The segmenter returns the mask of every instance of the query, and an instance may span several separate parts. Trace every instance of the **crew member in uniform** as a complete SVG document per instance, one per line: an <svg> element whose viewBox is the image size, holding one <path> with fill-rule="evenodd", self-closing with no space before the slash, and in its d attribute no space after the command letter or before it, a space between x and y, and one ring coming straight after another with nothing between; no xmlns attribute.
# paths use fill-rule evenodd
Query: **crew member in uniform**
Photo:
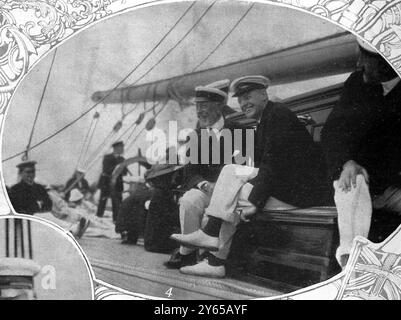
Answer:
<svg viewBox="0 0 401 320"><path fill-rule="evenodd" d="M47 193L45 187L39 184L35 183L36 170L35 166L37 161L24 161L17 165L19 177L20 177L21 181L10 188L9 193L10 200L16 212L26 214L32 215L36 213L50 211L52 208L52 202Z"/></svg>
<svg viewBox="0 0 401 320"><path fill-rule="evenodd" d="M345 266L348 259L354 237L358 235L367 237L370 229L372 208L401 213L401 87L400 78L388 63L372 48L362 40L358 39L360 50L360 55L358 63L359 70L351 74L345 83L340 100L329 116L322 131L322 144L325 150L331 179L334 183L335 193L334 197L338 213L338 219L340 238L340 245L337 251L337 258L341 266Z"/></svg>
<svg viewBox="0 0 401 320"><path fill-rule="evenodd" d="M306 128L290 110L283 105L269 101L267 91L269 79L262 76L246 76L233 81L231 88L247 118L257 121L254 146L255 167L242 165L232 164L224 166L215 185L206 213L208 220L204 227L189 234L173 234L172 238L186 246L202 248L211 251L208 258L193 266L187 266L180 269L182 273L202 276L225 277L225 261L228 256L233 236L240 221L246 221L259 210L265 207L273 208L292 209L296 207L306 207L324 204L328 190L325 165L323 157Z"/></svg>
<svg viewBox="0 0 401 320"><path fill-rule="evenodd" d="M124 152L124 144L121 140L112 144L113 152L104 156L103 160L103 164L102 173L98 183L98 187L101 191L100 196L97 213L97 217L103 217L106 205L108 198L111 198L112 202L113 221L115 222L119 211L122 200L123 184L123 176L129 172L126 168L118 178L117 178L114 190L112 190L111 185L111 179L113 171L117 165L125 161L125 159L122 155Z"/></svg>

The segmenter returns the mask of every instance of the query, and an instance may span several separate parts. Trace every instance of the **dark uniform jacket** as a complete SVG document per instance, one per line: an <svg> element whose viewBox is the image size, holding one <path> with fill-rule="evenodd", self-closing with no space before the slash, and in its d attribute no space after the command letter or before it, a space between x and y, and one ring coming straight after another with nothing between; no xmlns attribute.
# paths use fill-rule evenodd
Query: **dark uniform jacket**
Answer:
<svg viewBox="0 0 401 320"><path fill-rule="evenodd" d="M370 187L373 194L380 194L387 187L391 185L401 187L400 179L401 165L401 84L399 83L384 97L382 84L373 85L364 83L362 72L354 72L345 82L342 95L337 105L329 116L325 126L322 131L322 141L329 167L330 176L333 180L338 178L342 170L342 166L349 160L354 160L368 171L370 178Z"/></svg>
<svg viewBox="0 0 401 320"><path fill-rule="evenodd" d="M291 205L299 207L317 206L327 204L329 197L329 190L324 161L324 157L303 124L301 124L296 115L283 105L269 101L263 112L261 120L257 127L255 137L255 167L259 169L258 175L249 182L254 186L248 200L259 208L264 207L267 200L271 196Z"/></svg>
<svg viewBox="0 0 401 320"><path fill-rule="evenodd" d="M245 155L245 133L244 129L232 122L225 121L223 128L231 131L231 150L230 159L224 159L224 135L220 135L220 140L218 152L220 152L220 157L218 163L213 163L213 152L217 151L214 149L210 138L209 149L209 160L207 164L202 164L202 155L206 151L202 150L201 137L201 130L208 130L197 128L196 131L198 139L198 163L192 163L188 164L184 171L185 179L185 185L187 189L196 188L199 183L203 181L216 182L223 167L227 164L235 163L232 155L234 151L234 129L242 129L242 150ZM215 134L211 129L210 136ZM218 139L216 135L214 139Z"/></svg>
<svg viewBox="0 0 401 320"><path fill-rule="evenodd" d="M98 183L98 188L107 193L111 191L110 188L111 179L113 171L117 165L125 161L125 158L121 156L116 156L113 154L106 154L103 159L103 167L101 176ZM121 175L117 179L115 187L115 191L119 192L123 192L123 181L122 176L127 174L128 170L126 168Z"/></svg>
<svg viewBox="0 0 401 320"><path fill-rule="evenodd" d="M10 200L16 212L21 213L28 214L32 214L40 212L50 211L52 208L52 202L47 193L45 189L42 185L35 183L33 185L29 185L21 181L10 188L9 193Z"/></svg>

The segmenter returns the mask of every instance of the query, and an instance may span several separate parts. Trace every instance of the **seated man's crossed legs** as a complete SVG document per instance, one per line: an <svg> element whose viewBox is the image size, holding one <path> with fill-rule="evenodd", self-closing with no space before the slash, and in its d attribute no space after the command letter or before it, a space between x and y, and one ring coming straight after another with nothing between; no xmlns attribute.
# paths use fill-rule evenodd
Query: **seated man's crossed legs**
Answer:
<svg viewBox="0 0 401 320"><path fill-rule="evenodd" d="M226 165L221 172L217 181L211 198L210 203L205 212L207 216L207 222L205 226L189 234L175 234L170 237L188 247L205 249L209 252L208 259L201 262L196 265L183 267L179 270L183 273L204 276L221 277L225 277L225 269L224 264L228 256L233 237L237 229L237 225L242 221L248 221L249 216L256 212L256 208L248 199L253 187L248 181L255 177L258 172L257 168L231 164L233 165ZM275 199L271 199L274 204L286 209L295 208Z"/></svg>

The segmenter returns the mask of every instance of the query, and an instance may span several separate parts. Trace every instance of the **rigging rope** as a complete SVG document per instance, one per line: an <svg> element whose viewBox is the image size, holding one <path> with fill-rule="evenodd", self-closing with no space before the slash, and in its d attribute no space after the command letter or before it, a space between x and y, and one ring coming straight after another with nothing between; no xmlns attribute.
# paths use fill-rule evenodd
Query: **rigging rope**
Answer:
<svg viewBox="0 0 401 320"><path fill-rule="evenodd" d="M192 72L196 71L196 70L208 60L222 45L234 31L245 18L249 13L252 9L256 3L252 3L240 18L229 31L223 38L209 54L197 65L193 68ZM143 128L131 142L128 147L127 150L129 149L139 136L144 130L146 128ZM132 137L133 131L130 136L126 139L128 140ZM162 107L164 108L166 104ZM213 2L211 6L214 4ZM149 87L146 89L149 89L150 85Z"/></svg>
<svg viewBox="0 0 401 320"><path fill-rule="evenodd" d="M205 63L221 46L234 31L238 26L245 18L255 5L253 2L240 18L223 38L209 54L197 65L193 68L192 72L196 71L199 67ZM159 64L167 57L167 55L173 51L189 34L217 1L216 0L209 6L195 23L179 41L152 67L143 75L130 85L134 85L141 80L155 68ZM133 144L139 137L146 128L146 126L141 129L129 144L128 142L133 135L138 125L137 123L132 126L127 128L116 140L120 140L127 132L131 130L131 131L126 140L128 145L127 150L129 150ZM154 113L154 119L164 109L167 104L168 100L167 100L157 114L154 111L156 106L160 104L160 101L155 105L155 98L157 86L155 86L153 92L153 106L151 109ZM147 96L151 86L148 86L146 90L144 101L144 111L145 108ZM93 159L94 161L97 159Z"/></svg>
<svg viewBox="0 0 401 320"><path fill-rule="evenodd" d="M198 65L192 70L192 72L196 71L199 67L205 63L218 49L232 33L244 19L252 9L254 7L255 3L252 3L246 11L236 23L230 30L226 35L217 45Z"/></svg>
<svg viewBox="0 0 401 320"><path fill-rule="evenodd" d="M130 143L129 144L127 140L127 146L126 150L128 150L132 147L134 142L138 139L140 135L146 128L145 125L138 133ZM155 113L154 118L156 118L164 109L166 107L169 100L168 97L164 102L162 107Z"/></svg>
<svg viewBox="0 0 401 320"><path fill-rule="evenodd" d="M107 146L113 142L113 139L114 137L122 127L122 121L120 120L116 122L116 123L111 130L104 140L98 146L95 150L88 158L86 162L86 164L89 163L98 156L97 155L97 154L103 152L103 151L106 147ZM85 165L85 166L86 167L88 165Z"/></svg>
<svg viewBox="0 0 401 320"><path fill-rule="evenodd" d="M189 34L193 31L203 18L210 10L218 0L214 0L206 9L202 14L196 21L192 26L176 44L171 48L149 69L144 74L131 84L129 85L131 86L135 85L137 83L145 77L161 63L168 55L184 41ZM126 149L128 150L136 140L146 127L144 127L137 135L129 145L130 146ZM166 104L167 106L168 99L167 99L163 106L160 111L165 108ZM160 113L159 111L159 113L155 114L154 118ZM130 138L134 131L132 131L130 136L128 139ZM155 87L154 91L154 95L155 95L156 89ZM150 86L149 85L147 89L148 91ZM146 100L147 99L144 99L144 104ZM153 108L153 110L155 106L154 104Z"/></svg>
<svg viewBox="0 0 401 320"><path fill-rule="evenodd" d="M50 66L45 83L44 87L43 88L41 97L38 106L32 127L29 138L24 155L25 160L29 159L28 158L28 152L30 149L30 147L35 129L38 118L42 105L44 97L48 84L50 78L51 72L53 68L55 59L57 52L57 47L54 52Z"/></svg>
<svg viewBox="0 0 401 320"><path fill-rule="evenodd" d="M197 25L206 14L217 1L215 0L204 12L191 28L187 32L163 57L144 74L134 82L131 86L136 84L137 82L141 80L147 75L169 55L189 34ZM127 149L128 151L130 149L142 133L146 128L146 126L143 127L132 140L128 143L138 125L142 122L143 117L140 122L133 125L127 128L115 141L120 140L128 131L132 130L126 139ZM208 59L215 52L230 35L251 10L255 4L252 4L247 10L223 39L219 43L215 48L215 49L210 52L206 58L201 61L193 70L194 71ZM155 113L155 109L162 101L155 103L155 99L156 95L157 85L154 86L153 93L153 104L152 108L141 113L143 115L151 110L154 114L153 119L156 119L158 115L162 112L167 105L169 99L167 98L164 102L163 106ZM98 153L98 155L93 156L89 163L89 159L86 168L90 169L96 162L99 158L100 152L104 149L100 147L105 147L106 143L105 140L99 147L93 154ZM143 107L145 111L146 103L147 96L151 86L148 86L146 90ZM130 112L126 114L122 111L122 121L126 115L134 111L136 108L134 107ZM115 134L118 132L114 130L110 132ZM106 139L107 140L109 138L110 134ZM137 122L141 118L138 118Z"/></svg>
<svg viewBox="0 0 401 320"><path fill-rule="evenodd" d="M89 109L85 111L79 116L70 122L47 137L43 139L25 151L19 152L3 160L2 162L6 162L27 152L39 146L48 141L60 133L73 125L85 116L91 111L98 105L104 101L113 92L132 75L159 46L176 27L182 20L194 5L195 5L197 1L191 2L191 4L178 19L174 24L161 39L155 46L152 50L150 50L146 56L121 80L118 84L103 97L93 105Z"/></svg>
<svg viewBox="0 0 401 320"><path fill-rule="evenodd" d="M214 0L207 8L191 27L184 35L173 47L168 50L166 54L162 56L162 58L158 60L158 62L151 67L151 68L135 81L131 84L129 85L132 86L136 84L151 72L156 67L179 45L183 42L186 38L195 28L200 22L203 18L210 10L218 0Z"/></svg>
<svg viewBox="0 0 401 320"><path fill-rule="evenodd" d="M90 124L89 128L83 142L75 168L77 170L81 162L81 161L87 153L89 146L91 142L98 123L99 117L100 119L100 113L96 112L93 117Z"/></svg>

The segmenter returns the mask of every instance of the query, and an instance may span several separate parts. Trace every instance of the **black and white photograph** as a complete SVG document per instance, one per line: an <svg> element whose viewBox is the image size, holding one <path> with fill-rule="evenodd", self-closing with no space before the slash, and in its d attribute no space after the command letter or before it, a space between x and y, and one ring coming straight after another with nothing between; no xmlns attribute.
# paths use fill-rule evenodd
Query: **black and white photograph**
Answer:
<svg viewBox="0 0 401 320"><path fill-rule="evenodd" d="M91 299L91 281L82 256L74 256L72 243L61 241L66 234L79 244L93 269L95 279L126 291L156 298L188 300L211 299L240 300L280 296L334 279L340 283L332 293L333 297L371 299L400 299L399 287L389 280L378 289L377 278L363 275L361 264L396 270L401 262L399 246L381 246L379 255L365 253L377 244L394 239L401 222L401 85L396 68L401 60L396 56L401 30L389 27L384 10L395 10L376 1L368 6L352 1L331 1L330 15L322 13L327 1L317 1L312 14L286 6L250 1L199 0L160 3L118 13L91 23L62 43L50 42L44 57L36 62L16 88L4 116L2 131L2 176L12 214L30 216L31 220L2 218L0 252L0 299ZM46 290L39 286L45 276L41 265L57 265L57 290ZM377 17L368 31L356 23L343 27L355 16L372 16ZM59 247L57 258L49 258L53 252L42 241ZM26 273L2 273L2 260L6 266ZM36 221L39 217L58 226L58 231ZM69 269L82 276L84 280L62 273ZM37 38L30 50L39 50L41 38ZM22 27L28 34L34 27L27 24ZM61 255L64 250L71 250L71 256Z"/></svg>

